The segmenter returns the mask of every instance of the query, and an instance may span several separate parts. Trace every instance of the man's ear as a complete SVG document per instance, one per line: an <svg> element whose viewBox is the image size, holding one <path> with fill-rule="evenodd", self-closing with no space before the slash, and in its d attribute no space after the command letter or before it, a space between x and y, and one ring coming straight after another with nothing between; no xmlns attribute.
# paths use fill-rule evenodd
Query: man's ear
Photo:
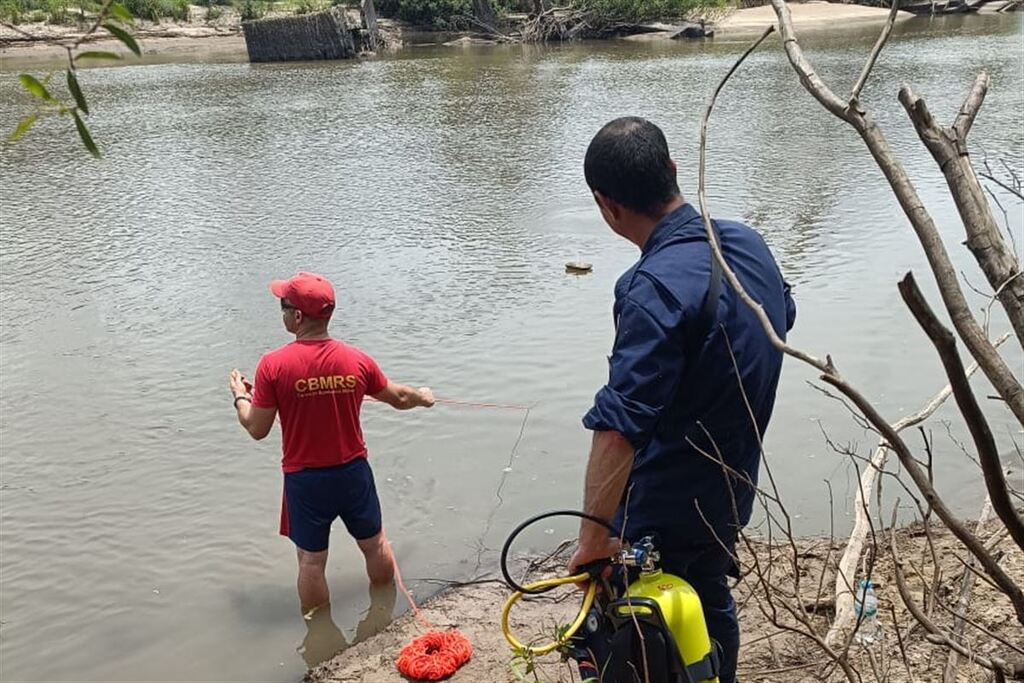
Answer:
<svg viewBox="0 0 1024 683"><path fill-rule="evenodd" d="M598 206L605 215L617 221L621 218L622 206L609 198L598 191L593 191L593 195Z"/></svg>

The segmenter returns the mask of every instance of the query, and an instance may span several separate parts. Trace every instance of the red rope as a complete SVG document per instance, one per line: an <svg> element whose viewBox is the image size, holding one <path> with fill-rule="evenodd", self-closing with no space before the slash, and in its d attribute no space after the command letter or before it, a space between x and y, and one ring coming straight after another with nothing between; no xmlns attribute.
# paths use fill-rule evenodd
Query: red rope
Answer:
<svg viewBox="0 0 1024 683"><path fill-rule="evenodd" d="M396 583L406 597L415 618L428 632L413 640L401 650L396 661L397 668L405 676L411 679L426 681L436 681L450 676L469 660L472 654L472 646L469 640L456 630L438 631L420 612L410 592L404 584L396 560L394 564Z"/></svg>
<svg viewBox="0 0 1024 683"><path fill-rule="evenodd" d="M504 404L459 400L455 399L435 398L435 403L468 407L479 408L489 408L515 410L529 410L531 406L516 404ZM366 394L366 399L379 403L382 402L372 396Z"/></svg>
<svg viewBox="0 0 1024 683"><path fill-rule="evenodd" d="M396 663L399 671L404 675L414 680L436 681L450 676L469 660L472 654L472 646L468 640L456 630L450 631L432 631L416 638L402 649Z"/></svg>

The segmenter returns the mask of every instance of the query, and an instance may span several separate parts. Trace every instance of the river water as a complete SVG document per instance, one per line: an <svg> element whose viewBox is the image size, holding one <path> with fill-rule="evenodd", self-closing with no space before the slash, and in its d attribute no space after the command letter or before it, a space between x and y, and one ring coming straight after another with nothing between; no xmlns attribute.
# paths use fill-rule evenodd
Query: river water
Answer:
<svg viewBox="0 0 1024 683"><path fill-rule="evenodd" d="M533 406L524 428L524 410L447 405L400 415L373 404L364 408L365 428L391 538L406 575L421 597L437 587L424 577L462 578L494 566L495 550L512 524L534 511L578 505L588 437L578 422L606 371L613 280L636 258L635 249L605 229L582 181L582 153L598 126L618 115L641 114L663 126L679 164L683 194L695 196L698 125L705 99L745 44L720 40L703 44L604 43L552 48L412 49L379 61L275 65L167 64L83 72L105 160L89 161L66 121L48 121L17 145L3 147L0 294L2 398L0 402L0 676L6 681L283 681L300 679L305 665L295 650L305 634L295 598L293 549L276 534L280 487L278 437L254 444L236 425L225 378L234 365L251 372L261 352L288 341L266 283L300 269L323 272L338 285L335 334L371 352L394 380L431 385L440 398ZM709 199L714 214L744 219L762 231L795 289L799 312L794 343L835 361L893 419L918 409L944 384L936 358L900 303L894 283L911 268L935 297L920 248L859 138L804 94L775 40L753 55L722 95L711 130ZM967 280L981 286L942 178L895 99L898 84L912 82L940 119L950 121L980 68L991 73L994 84L972 134L972 149L1024 172L1022 24L1020 15L906 22L887 48L864 95L922 192ZM866 454L874 439L808 384L814 373L788 361L767 448L801 533L829 530L826 479L834 486L837 529L847 528L854 467L827 447L823 433ZM329 569L336 622L350 641L369 603L357 551L338 526ZM938 420L932 422L938 485L965 515L978 510L981 493L975 469ZM808 38L811 58L840 94L853 84L876 29ZM27 104L11 71L0 73L0 124L7 131ZM1004 450L1021 437L1010 416L990 404L992 423ZM572 534L569 523L538 530L529 543L538 548ZM1023 245L1021 208L1001 193L1018 245ZM562 271L567 260L590 260L594 274L577 278Z"/></svg>

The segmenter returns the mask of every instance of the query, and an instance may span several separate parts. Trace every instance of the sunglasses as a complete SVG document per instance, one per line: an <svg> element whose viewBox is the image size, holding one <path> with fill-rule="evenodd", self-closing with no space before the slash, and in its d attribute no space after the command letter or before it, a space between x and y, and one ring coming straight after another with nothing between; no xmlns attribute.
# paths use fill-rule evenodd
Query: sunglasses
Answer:
<svg viewBox="0 0 1024 683"><path fill-rule="evenodd" d="M300 310L295 306L291 305L282 299L280 305L282 311L287 310Z"/></svg>

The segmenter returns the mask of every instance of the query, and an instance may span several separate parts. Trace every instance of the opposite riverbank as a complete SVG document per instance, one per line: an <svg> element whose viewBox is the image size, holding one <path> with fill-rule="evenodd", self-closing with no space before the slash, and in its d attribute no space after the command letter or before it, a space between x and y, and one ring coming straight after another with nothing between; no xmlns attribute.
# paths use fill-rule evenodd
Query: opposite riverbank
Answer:
<svg viewBox="0 0 1024 683"><path fill-rule="evenodd" d="M89 49L114 51L126 58L120 63L177 61L194 62L246 61L246 51L239 14L228 8L214 21L207 21L205 7L191 6L190 22L138 22L135 32L143 52L142 59L135 58L117 41L101 37L88 43ZM66 50L58 42L73 40L82 34L79 27L36 23L16 27L0 26L0 68L12 69L26 63L63 60ZM857 27L884 22L888 14L887 9L823 2L791 4L795 27L802 31L833 30L838 26ZM770 6L734 10L709 25L715 30L715 39L731 39L752 36L775 22L775 14ZM382 19L382 28L391 33L401 44L446 43L461 44L457 39L469 34L430 32ZM669 24L658 24L659 31L621 38L628 40L666 40L679 28ZM900 20L911 18L911 14L900 12Z"/></svg>

